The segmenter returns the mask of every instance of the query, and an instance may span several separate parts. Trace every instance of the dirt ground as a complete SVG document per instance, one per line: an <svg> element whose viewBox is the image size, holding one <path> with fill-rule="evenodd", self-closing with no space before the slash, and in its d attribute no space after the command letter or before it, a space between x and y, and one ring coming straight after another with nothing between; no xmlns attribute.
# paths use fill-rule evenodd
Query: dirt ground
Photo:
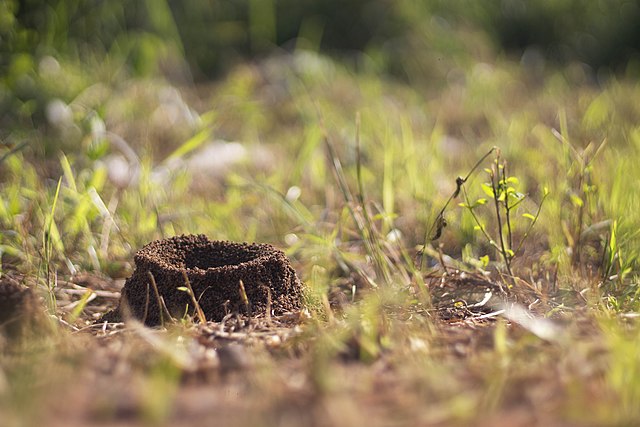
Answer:
<svg viewBox="0 0 640 427"><path fill-rule="evenodd" d="M559 310L551 321L536 314L537 303L529 305L523 318L517 310L497 305L504 290L487 277L455 271L426 277L432 296L432 308L381 308L387 334L371 336L364 328L348 326L345 303L337 292L328 304L334 309L332 317L321 321L304 308L273 314L230 311L222 319L201 324L192 317L149 329L134 317L122 322L106 322L103 315L121 303L121 292L133 283L85 273L58 282L55 292L58 314L44 319L44 303L29 288L30 280L17 274L5 276L0 287L2 313L5 326L3 369L8 379L5 391L13 389L9 408L5 407L7 425L98 426L169 425L286 426L439 426L462 425L493 426L550 426L601 425L601 413L616 401L605 385L609 354L599 335L599 325L585 309ZM80 314L72 315L84 297L87 302ZM591 406L594 418L584 410Z"/></svg>

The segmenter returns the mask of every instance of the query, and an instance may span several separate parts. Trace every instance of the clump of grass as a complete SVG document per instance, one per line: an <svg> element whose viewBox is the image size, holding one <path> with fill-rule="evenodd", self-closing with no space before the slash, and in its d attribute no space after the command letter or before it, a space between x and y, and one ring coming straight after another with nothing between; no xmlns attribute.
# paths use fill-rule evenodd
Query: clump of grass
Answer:
<svg viewBox="0 0 640 427"><path fill-rule="evenodd" d="M368 205L365 200L364 188L362 182L362 166L361 162L359 118L358 117L356 127L357 173L357 192L355 198L349 187L343 169L342 164L327 134L325 132L325 144L332 167L332 171L347 208L367 253L374 263L378 280L385 284L392 283L391 270L392 264L386 253L382 249L379 239L379 233L372 220ZM378 285L366 275L361 274L374 287Z"/></svg>
<svg viewBox="0 0 640 427"><path fill-rule="evenodd" d="M561 114L561 131L552 130L553 134L563 145L568 164L567 183L569 185L568 192L570 203L575 212L573 219L569 226L565 227L565 234L571 253L571 263L575 268L580 265L584 249L585 231L588 226L588 221L593 219L596 215L595 210L598 188L593 176L593 162L601 155L609 140L605 138L598 144L591 142L583 149L579 149L569 140L566 121L566 116Z"/></svg>

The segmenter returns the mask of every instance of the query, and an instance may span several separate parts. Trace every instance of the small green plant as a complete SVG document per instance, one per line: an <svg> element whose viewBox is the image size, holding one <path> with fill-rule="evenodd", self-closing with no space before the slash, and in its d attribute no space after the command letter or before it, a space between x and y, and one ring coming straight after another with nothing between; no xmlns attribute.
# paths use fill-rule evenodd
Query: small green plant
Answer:
<svg viewBox="0 0 640 427"><path fill-rule="evenodd" d="M515 277L512 270L512 261L520 252L533 227L538 220L544 201L549 193L548 188L544 188L542 199L534 215L528 212L522 213L522 217L529 221L517 243L514 243L516 221L514 217L517 208L523 203L528 196L518 190L519 180L516 176L508 176L506 160L502 159L500 151L497 147L494 147L479 159L465 177L457 177L456 182L456 188L440 211L425 237L425 248L427 240L434 241L440 238L444 229L447 225L444 215L451 202L462 194L464 201L458 204L469 211L475 224L475 229L481 232L486 241L498 252L504 263L506 271L511 278ZM465 186L468 180L478 168L493 152L495 157L490 168L485 168L489 181L481 184L482 189L488 198L481 198L471 201ZM479 208L488 204L493 207L497 228L494 238L480 218L478 211ZM422 258L420 264L422 268L425 254L424 248L419 254ZM485 266L488 262L488 257L481 257L481 264Z"/></svg>
<svg viewBox="0 0 640 427"><path fill-rule="evenodd" d="M528 196L518 190L519 178L507 174L507 161L501 158L499 150L495 150L496 154L491 168L484 169L490 181L481 184L482 189L488 198L479 198L474 201L470 199L463 182L457 186L462 190L464 201L459 206L466 208L471 215L475 224L475 229L481 232L483 236L490 245L496 249L503 261L508 275L513 278L512 265L513 260L520 252L524 243L538 219L544 202L549 193L548 188L544 187L542 199L538 205L535 214L525 212L520 215L528 221L519 240L514 239L517 222L515 216L516 210ZM496 231L493 235L488 231L486 226L481 220L477 210L485 205L493 207L496 223Z"/></svg>
<svg viewBox="0 0 640 427"><path fill-rule="evenodd" d="M451 202L460 195L460 193L464 185L467 181L484 161L488 157L498 148L494 147L483 155L469 171L464 178L460 176L456 178L456 188L437 215L435 220L432 225L427 231L425 235L425 243L422 249L418 253L419 259L419 269L423 268L426 255L426 248L429 241L433 242L440 238L444 229L448 224L444 216L447 209Z"/></svg>

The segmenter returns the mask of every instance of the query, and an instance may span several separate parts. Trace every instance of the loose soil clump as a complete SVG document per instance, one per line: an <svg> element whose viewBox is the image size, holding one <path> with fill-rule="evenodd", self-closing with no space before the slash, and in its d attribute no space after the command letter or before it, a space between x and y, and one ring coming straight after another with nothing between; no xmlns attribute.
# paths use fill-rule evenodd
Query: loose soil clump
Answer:
<svg viewBox="0 0 640 427"><path fill-rule="evenodd" d="M159 325L170 317L181 318L186 314L196 316L196 307L188 289L190 284L194 295L207 320L220 322L227 314L235 312L250 315L265 315L269 309L273 315L279 315L299 309L301 304L301 283L283 252L268 244L254 244L223 241L211 241L204 235L183 235L152 242L142 248L134 257L135 271L125 283L118 308L106 314L101 321L118 322L130 316L139 320L150 326Z"/></svg>
<svg viewBox="0 0 640 427"><path fill-rule="evenodd" d="M19 283L19 281L7 276L3 276L0 280L0 335L4 335L9 339L18 339L30 332L37 322L39 314L38 310L39 304L36 296L32 289Z"/></svg>

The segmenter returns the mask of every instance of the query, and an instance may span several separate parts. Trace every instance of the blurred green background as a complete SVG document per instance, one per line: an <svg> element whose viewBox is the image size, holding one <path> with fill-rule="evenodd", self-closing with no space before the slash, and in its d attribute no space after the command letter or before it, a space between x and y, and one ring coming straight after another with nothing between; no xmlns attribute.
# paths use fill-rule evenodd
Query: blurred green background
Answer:
<svg viewBox="0 0 640 427"><path fill-rule="evenodd" d="M599 75L613 73L637 76L640 72L640 1L616 0L585 1L573 0L487 0L483 2L395 0L207 0L186 2L175 0L3 0L0 4L0 114L3 127L12 126L16 121L41 122L45 104L54 96L67 100L82 90L88 79L69 79L69 85L48 85L41 80L43 56L86 64L106 62L124 67L130 75L147 77L161 74L179 82L201 81L218 78L239 62L299 48L321 51L357 67L370 69L417 85L443 78L452 65L505 55L517 59L534 68L550 64L581 64L596 81Z"/></svg>

